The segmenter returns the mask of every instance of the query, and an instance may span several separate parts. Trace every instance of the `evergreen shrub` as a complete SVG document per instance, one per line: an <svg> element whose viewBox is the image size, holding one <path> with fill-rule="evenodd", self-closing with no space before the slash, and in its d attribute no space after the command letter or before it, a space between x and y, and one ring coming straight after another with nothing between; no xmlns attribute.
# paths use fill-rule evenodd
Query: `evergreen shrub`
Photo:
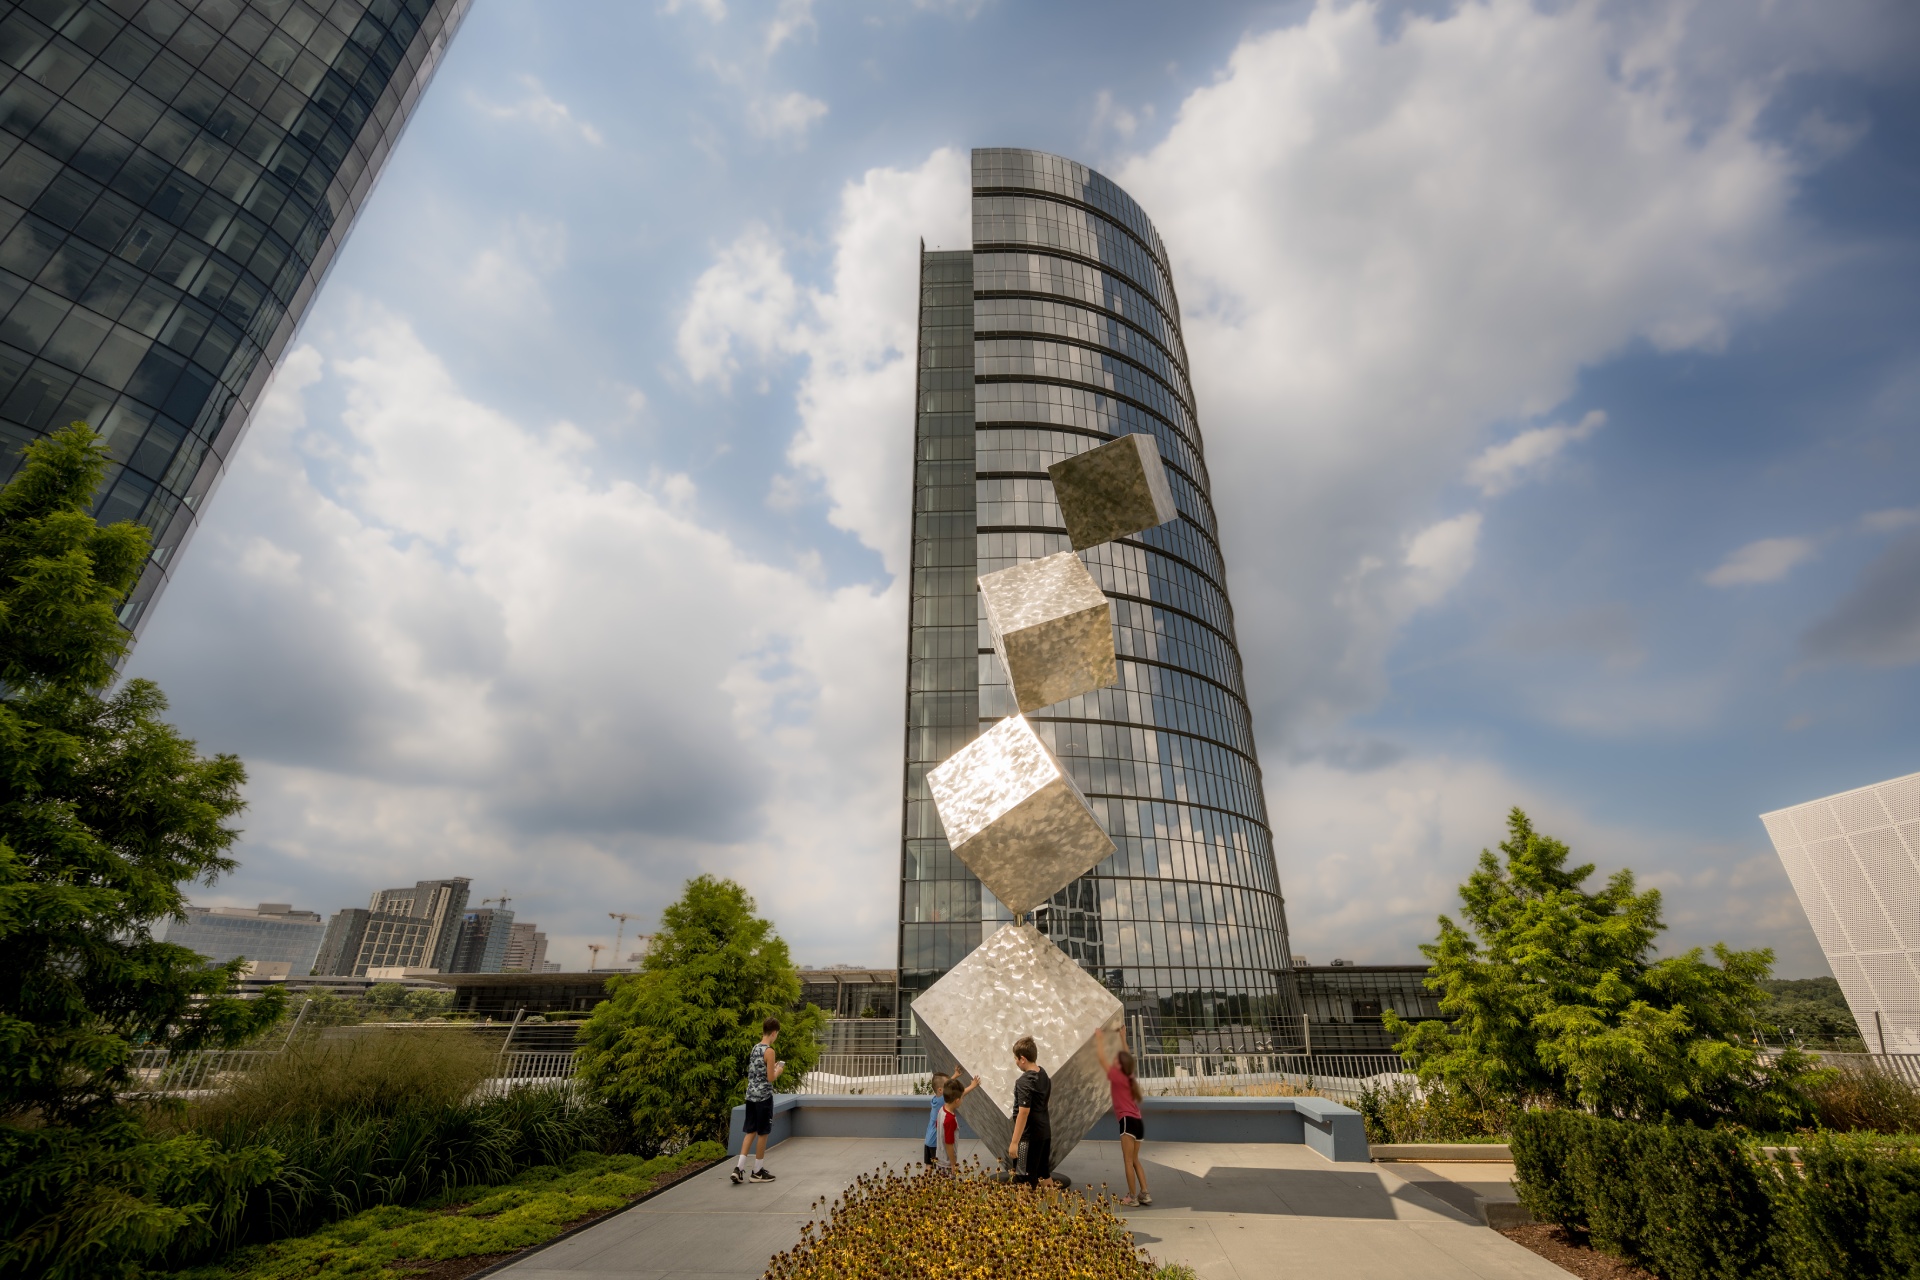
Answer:
<svg viewBox="0 0 1920 1280"><path fill-rule="evenodd" d="M1516 1119L1510 1141L1521 1201L1535 1217L1589 1235L1594 1245L1639 1263L1667 1280L1883 1280L1920 1274L1920 1145L1911 1139L1827 1134L1807 1135L1791 1147L1769 1148L1729 1131L1609 1120L1571 1111L1530 1112Z"/></svg>

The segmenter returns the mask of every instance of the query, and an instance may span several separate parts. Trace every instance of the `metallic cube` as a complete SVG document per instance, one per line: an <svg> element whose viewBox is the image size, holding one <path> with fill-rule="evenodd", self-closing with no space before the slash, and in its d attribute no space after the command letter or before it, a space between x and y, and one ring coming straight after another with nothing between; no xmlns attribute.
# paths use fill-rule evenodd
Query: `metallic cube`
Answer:
<svg viewBox="0 0 1920 1280"><path fill-rule="evenodd" d="M1115 849L1082 794L1022 716L1005 719L928 773L927 782L950 847L972 872L1018 918L1092 868Z"/></svg>
<svg viewBox="0 0 1920 1280"><path fill-rule="evenodd" d="M1005 1152L1012 1132L1014 1087L1019 1075L1010 1047L1021 1036L1032 1036L1052 1084L1049 1102L1052 1160L1056 1167L1111 1105L1110 1089L1093 1041L1100 1031L1117 1032L1124 1026L1122 1004L1033 926L1012 923L999 930L914 1001L911 1008L934 1070L952 1074L957 1066L982 1081L960 1106L960 1114L996 1156Z"/></svg>
<svg viewBox="0 0 1920 1280"><path fill-rule="evenodd" d="M1020 712L1025 713L1112 684L1117 678L1110 605L1103 592L1074 552L1062 552L979 577L982 599L996 649L1008 673Z"/></svg>
<svg viewBox="0 0 1920 1280"><path fill-rule="evenodd" d="M1081 550L1130 534L1140 532L1176 518L1177 512L1156 441L1146 433L1131 434L1052 465L1049 470L1057 500L1075 550Z"/></svg>

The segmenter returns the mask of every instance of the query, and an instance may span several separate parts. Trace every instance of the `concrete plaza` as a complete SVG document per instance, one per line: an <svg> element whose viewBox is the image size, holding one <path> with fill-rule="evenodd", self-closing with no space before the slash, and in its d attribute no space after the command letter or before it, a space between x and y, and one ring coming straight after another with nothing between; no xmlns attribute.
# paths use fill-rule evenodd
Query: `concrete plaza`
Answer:
<svg viewBox="0 0 1920 1280"><path fill-rule="evenodd" d="M1186 1262L1205 1280L1265 1280L1279 1276L1324 1277L1339 1280L1565 1280L1567 1273L1486 1227L1480 1200L1509 1199L1510 1165L1332 1164L1300 1144L1153 1143L1143 1149L1155 1204L1126 1212L1136 1238L1158 1262ZM771 1185L731 1185L726 1167L717 1167L578 1235L538 1252L498 1274L517 1280L753 1280L774 1253L793 1246L820 1197L834 1198L859 1174L889 1162L896 1167L920 1160L920 1144L913 1139L791 1138L770 1150L766 1164L780 1179ZM1125 1189L1117 1142L1085 1142L1057 1170L1083 1188L1090 1182ZM964 1142L961 1156L985 1154L977 1142Z"/></svg>

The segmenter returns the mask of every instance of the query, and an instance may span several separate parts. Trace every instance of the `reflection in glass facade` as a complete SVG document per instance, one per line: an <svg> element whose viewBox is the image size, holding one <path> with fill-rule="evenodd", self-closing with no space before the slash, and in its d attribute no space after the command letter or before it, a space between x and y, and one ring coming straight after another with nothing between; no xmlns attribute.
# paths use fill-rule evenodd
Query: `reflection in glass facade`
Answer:
<svg viewBox="0 0 1920 1280"><path fill-rule="evenodd" d="M1023 150L984 149L973 152L973 251L922 255L900 956L902 1005L931 985L1009 915L949 852L923 782L927 770L1016 708L977 602L976 576L1070 548L1046 472L1049 464L1124 434L1146 431L1158 441L1182 519L1081 553L1113 605L1120 683L1029 717L1074 777L1119 848L1115 854L1036 913L1035 922L1122 1000L1137 1034L1168 1050L1202 1032L1218 1045L1297 1047L1301 1026L1290 984L1286 926L1171 271L1160 236L1134 201L1103 176L1063 158ZM909 1004L902 1031L914 1038Z"/></svg>
<svg viewBox="0 0 1920 1280"><path fill-rule="evenodd" d="M0 481L17 467L21 446L74 420L87 421L105 436L112 462L95 507L101 521L131 519L153 529L154 555L120 613L123 624L139 629L244 430L253 407L471 0L30 0L0 6Z"/></svg>

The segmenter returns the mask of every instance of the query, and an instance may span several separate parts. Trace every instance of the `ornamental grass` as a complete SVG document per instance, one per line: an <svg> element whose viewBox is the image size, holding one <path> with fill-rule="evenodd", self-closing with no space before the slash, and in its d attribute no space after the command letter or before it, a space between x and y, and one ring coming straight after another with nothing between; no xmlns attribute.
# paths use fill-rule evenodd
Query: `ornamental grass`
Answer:
<svg viewBox="0 0 1920 1280"><path fill-rule="evenodd" d="M812 1207L825 1215L805 1225L799 1245L773 1258L762 1280L994 1280L1015 1275L1024 1280L1145 1280L1182 1271L1157 1272L1105 1195L1093 1199L1058 1189L1040 1190L991 1178L972 1163L956 1175L885 1167L859 1177L829 1209L824 1197Z"/></svg>

